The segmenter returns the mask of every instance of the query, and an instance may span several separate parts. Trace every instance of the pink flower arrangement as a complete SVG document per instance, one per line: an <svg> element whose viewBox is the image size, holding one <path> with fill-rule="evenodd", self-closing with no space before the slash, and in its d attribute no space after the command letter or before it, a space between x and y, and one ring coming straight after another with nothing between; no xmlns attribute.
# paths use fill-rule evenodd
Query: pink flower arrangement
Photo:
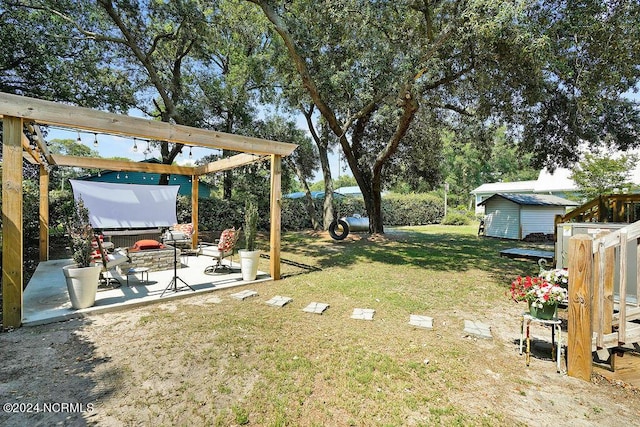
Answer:
<svg viewBox="0 0 640 427"><path fill-rule="evenodd" d="M519 276L511 283L510 292L511 298L515 301L527 301L532 307L541 308L546 305L556 305L567 298L567 291L562 287L552 283L541 277L532 277L528 276L524 277Z"/></svg>

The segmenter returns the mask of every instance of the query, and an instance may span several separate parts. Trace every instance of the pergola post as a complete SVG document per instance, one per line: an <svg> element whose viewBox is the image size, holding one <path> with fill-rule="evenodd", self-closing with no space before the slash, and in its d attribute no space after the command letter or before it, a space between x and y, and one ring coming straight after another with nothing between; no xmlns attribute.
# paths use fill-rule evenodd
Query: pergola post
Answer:
<svg viewBox="0 0 640 427"><path fill-rule="evenodd" d="M192 175L191 179L192 183L192 218L191 220L193 225L192 244L192 249L196 249L198 246L198 210L199 188L199 177L196 175Z"/></svg>
<svg viewBox="0 0 640 427"><path fill-rule="evenodd" d="M48 195L49 185L49 173L47 169L44 165L40 165L39 184L39 239L40 261L49 261L49 199Z"/></svg>
<svg viewBox="0 0 640 427"><path fill-rule="evenodd" d="M3 116L3 158L2 195L2 256L3 322L4 328L17 327L21 325L23 310L23 193L22 185L23 163L22 133L23 123L21 118L9 116Z"/></svg>
<svg viewBox="0 0 640 427"><path fill-rule="evenodd" d="M270 208L271 206L270 219L270 274L273 280L280 280L280 275L281 223L281 201L282 197L281 186L282 164L282 157L279 155L271 155L271 183Z"/></svg>

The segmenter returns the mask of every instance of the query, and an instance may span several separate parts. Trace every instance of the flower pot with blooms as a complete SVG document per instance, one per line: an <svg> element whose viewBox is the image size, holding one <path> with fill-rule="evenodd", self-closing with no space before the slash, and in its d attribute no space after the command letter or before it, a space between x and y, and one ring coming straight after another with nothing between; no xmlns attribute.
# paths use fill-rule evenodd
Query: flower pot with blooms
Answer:
<svg viewBox="0 0 640 427"><path fill-rule="evenodd" d="M546 280L551 283L562 287L568 290L569 274L568 269L564 268L558 268L554 269L541 271L540 276Z"/></svg>
<svg viewBox="0 0 640 427"><path fill-rule="evenodd" d="M532 277L528 276L524 277L518 276L512 283L510 289L510 296L515 301L526 301L529 305L529 310L531 315L542 319L550 319L555 317L558 304L567 298L567 291L562 287L552 283L542 277Z"/></svg>

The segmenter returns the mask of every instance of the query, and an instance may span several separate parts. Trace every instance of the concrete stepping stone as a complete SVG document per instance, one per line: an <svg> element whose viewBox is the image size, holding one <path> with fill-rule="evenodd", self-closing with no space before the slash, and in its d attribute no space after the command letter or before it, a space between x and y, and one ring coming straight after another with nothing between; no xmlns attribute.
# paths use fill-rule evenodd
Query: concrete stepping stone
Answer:
<svg viewBox="0 0 640 427"><path fill-rule="evenodd" d="M277 295L272 298L266 302L266 304L275 307L282 307L292 301L293 301L293 299L289 297L279 296Z"/></svg>
<svg viewBox="0 0 640 427"><path fill-rule="evenodd" d="M246 290L233 294L229 295L233 298L240 300L244 300L250 297L258 296L258 292L253 290Z"/></svg>
<svg viewBox="0 0 640 427"><path fill-rule="evenodd" d="M427 316L417 315L412 315L414 314L410 315L410 319L409 324L420 328L432 329L433 327L433 318Z"/></svg>
<svg viewBox="0 0 640 427"><path fill-rule="evenodd" d="M312 302L302 310L305 312L316 314L322 314L328 307L329 309L329 304L322 303L316 302Z"/></svg>
<svg viewBox="0 0 640 427"><path fill-rule="evenodd" d="M374 309L369 309L355 308L351 316L351 318L359 320L373 320L373 318L375 311Z"/></svg>
<svg viewBox="0 0 640 427"><path fill-rule="evenodd" d="M489 325L480 322L474 321L465 320L464 332L484 339L492 339L491 331Z"/></svg>

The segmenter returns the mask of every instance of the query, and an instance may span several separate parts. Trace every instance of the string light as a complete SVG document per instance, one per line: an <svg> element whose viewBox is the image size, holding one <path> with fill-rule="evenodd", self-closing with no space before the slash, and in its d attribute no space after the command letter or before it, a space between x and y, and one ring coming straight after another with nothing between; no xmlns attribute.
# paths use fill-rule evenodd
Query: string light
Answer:
<svg viewBox="0 0 640 427"><path fill-rule="evenodd" d="M134 143L133 148L133 152L137 152L138 150L136 138L133 138Z"/></svg>
<svg viewBox="0 0 640 427"><path fill-rule="evenodd" d="M128 173L125 174L125 179L128 179Z"/></svg>
<svg viewBox="0 0 640 427"><path fill-rule="evenodd" d="M93 143L94 147L98 147L99 143L98 144L97 133L94 133L94 141Z"/></svg>
<svg viewBox="0 0 640 427"><path fill-rule="evenodd" d="M81 143L82 142L79 130L78 132L77 143Z"/></svg>
<svg viewBox="0 0 640 427"><path fill-rule="evenodd" d="M190 146L189 159L192 159L193 158L192 149Z"/></svg>
<svg viewBox="0 0 640 427"><path fill-rule="evenodd" d="M118 173L116 178L119 180L120 178L120 174Z"/></svg>

